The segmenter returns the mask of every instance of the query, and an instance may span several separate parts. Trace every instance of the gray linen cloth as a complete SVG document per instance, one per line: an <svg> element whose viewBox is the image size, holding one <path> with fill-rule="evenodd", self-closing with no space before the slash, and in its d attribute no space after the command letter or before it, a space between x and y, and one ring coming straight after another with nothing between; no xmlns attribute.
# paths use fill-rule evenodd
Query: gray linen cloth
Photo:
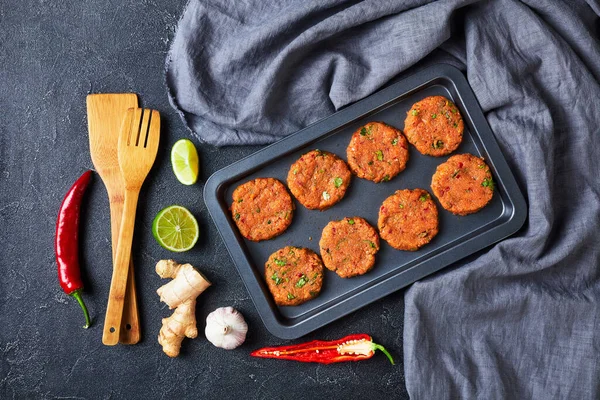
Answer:
<svg viewBox="0 0 600 400"><path fill-rule="evenodd" d="M600 399L600 245L597 239L600 226L600 4L596 1L518 0L470 1L333 1L191 0L181 19L167 62L167 82L172 103L197 138L215 145L268 144L380 89L410 71L441 60L462 68L526 197L529 216L524 228L511 238L413 285L405 294L404 362L407 389L413 399L477 398L482 399Z"/></svg>

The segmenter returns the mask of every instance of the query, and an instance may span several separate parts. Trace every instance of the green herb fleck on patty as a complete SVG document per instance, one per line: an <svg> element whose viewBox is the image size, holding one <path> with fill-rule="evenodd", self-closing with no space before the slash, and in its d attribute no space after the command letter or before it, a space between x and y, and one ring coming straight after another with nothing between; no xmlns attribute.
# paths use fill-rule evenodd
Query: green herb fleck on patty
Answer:
<svg viewBox="0 0 600 400"><path fill-rule="evenodd" d="M237 202L239 203L243 202L243 198L240 198L240 200L239 198Z"/></svg>
<svg viewBox="0 0 600 400"><path fill-rule="evenodd" d="M371 248L376 248L376 246L373 242L368 240L364 240L364 242L368 243Z"/></svg>
<svg viewBox="0 0 600 400"><path fill-rule="evenodd" d="M272 221L270 220L268 220L267 223L268 224L270 225Z"/></svg>
<svg viewBox="0 0 600 400"><path fill-rule="evenodd" d="M355 223L354 219L348 219L348 223L351 225L354 225Z"/></svg>
<svg viewBox="0 0 600 400"><path fill-rule="evenodd" d="M302 274L302 275L294 287L301 288L308 282L306 275Z"/></svg>
<svg viewBox="0 0 600 400"><path fill-rule="evenodd" d="M429 196L428 194L423 194L425 195L421 195L419 198L420 201L423 202L428 201L426 200L430 197Z"/></svg>
<svg viewBox="0 0 600 400"><path fill-rule="evenodd" d="M285 266L287 264L287 260L285 259L280 259L274 258L274 261L276 265L281 266Z"/></svg>
<svg viewBox="0 0 600 400"><path fill-rule="evenodd" d="M234 218L237 222L240 218L240 215L241 214L237 213L234 215Z"/></svg>
<svg viewBox="0 0 600 400"><path fill-rule="evenodd" d="M289 293L287 295L288 300L292 300L296 298L295 297L293 294Z"/></svg>
<svg viewBox="0 0 600 400"><path fill-rule="evenodd" d="M362 136L371 135L372 133L372 125L368 125L361 128L360 133Z"/></svg>
<svg viewBox="0 0 600 400"><path fill-rule="evenodd" d="M437 114L432 114L431 117L431 119L436 119L437 118Z"/></svg>
<svg viewBox="0 0 600 400"><path fill-rule="evenodd" d="M491 189L493 192L495 186L494 182L492 178L487 178L482 182L482 186L485 187L487 187Z"/></svg>
<svg viewBox="0 0 600 400"><path fill-rule="evenodd" d="M336 177L334 180L334 184L336 188L339 188L343 183L343 179L339 177Z"/></svg>
<svg viewBox="0 0 600 400"><path fill-rule="evenodd" d="M383 181L386 182L390 180L390 179L389 175L385 175L383 178Z"/></svg>
<svg viewBox="0 0 600 400"><path fill-rule="evenodd" d="M271 278L275 283L277 285L281 284L283 281L283 279L277 276L277 272L275 272L272 276Z"/></svg>
<svg viewBox="0 0 600 400"><path fill-rule="evenodd" d="M443 148L444 144L442 140L437 140L432 143L432 148L437 149Z"/></svg>
<svg viewBox="0 0 600 400"><path fill-rule="evenodd" d="M400 203L399 206L402 210L404 208L404 204Z"/></svg>
<svg viewBox="0 0 600 400"><path fill-rule="evenodd" d="M411 110L411 115L413 116L417 116L419 113L419 111L415 109Z"/></svg>
<svg viewBox="0 0 600 400"><path fill-rule="evenodd" d="M381 150L377 150L376 153L377 160L382 161L383 161L383 154Z"/></svg>
<svg viewBox="0 0 600 400"><path fill-rule="evenodd" d="M398 143L398 138L394 138L391 143L392 145L396 146Z"/></svg>

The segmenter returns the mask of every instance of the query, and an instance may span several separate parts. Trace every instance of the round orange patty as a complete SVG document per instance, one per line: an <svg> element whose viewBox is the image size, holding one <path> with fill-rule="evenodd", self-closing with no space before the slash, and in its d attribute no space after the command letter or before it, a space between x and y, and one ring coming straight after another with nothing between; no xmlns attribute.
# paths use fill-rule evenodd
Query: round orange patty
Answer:
<svg viewBox="0 0 600 400"><path fill-rule="evenodd" d="M414 104L408 112L405 121L404 132L409 142L415 146L419 152L426 155L437 156L447 155L457 149L462 140L464 128L464 123L460 113L453 102L442 96L430 96Z"/></svg>
<svg viewBox="0 0 600 400"><path fill-rule="evenodd" d="M288 187L292 193L302 205L309 209L314 209L323 210L332 206L341 200L345 194L350 182L351 174L345 162L334 154L319 150L313 150L301 156L295 163L291 165L287 178Z"/></svg>
<svg viewBox="0 0 600 400"><path fill-rule="evenodd" d="M282 183L275 178L258 178L238 186L233 193L233 202L231 206L232 216L241 234L246 238L253 241L258 241L270 239L284 232L292 222L294 207L291 197Z"/></svg>
<svg viewBox="0 0 600 400"><path fill-rule="evenodd" d="M354 133L347 148L347 153L348 163L353 173L359 177L373 181L377 183L390 180L405 169L409 157L408 146L406 139L400 130L380 122L371 122L360 128Z"/></svg>
<svg viewBox="0 0 600 400"><path fill-rule="evenodd" d="M438 234L438 213L436 205L427 191L422 189L406 190L397 191L392 195L385 199L379 211L378 226L381 237L391 246L399 250L415 251L431 241Z"/></svg>
<svg viewBox="0 0 600 400"><path fill-rule="evenodd" d="M438 166L435 173L432 178L431 188L438 199L443 208L457 215L467 215L478 211L488 204L492 200L494 189L494 184L490 170L486 163L480 158L470 154L460 154L451 157L444 163Z"/></svg>
<svg viewBox="0 0 600 400"><path fill-rule="evenodd" d="M318 255L309 249L288 246L277 251L271 255L265 265L265 278L269 289L277 305L284 306L291 306L301 304L318 296L322 286L324 269L322 260Z"/></svg>
<svg viewBox="0 0 600 400"><path fill-rule="evenodd" d="M338 221L332 221L327 224L323 230L321 238L319 243L321 255L326 268L336 273L343 278L348 278L359 275L362 275L371 270L375 262L375 254L380 250L379 237L375 229L365 220L359 217L348 217Z"/></svg>

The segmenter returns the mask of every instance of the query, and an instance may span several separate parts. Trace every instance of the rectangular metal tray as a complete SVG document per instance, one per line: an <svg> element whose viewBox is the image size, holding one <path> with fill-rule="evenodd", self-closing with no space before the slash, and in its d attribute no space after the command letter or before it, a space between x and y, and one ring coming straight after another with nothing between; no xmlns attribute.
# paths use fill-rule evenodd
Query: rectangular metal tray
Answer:
<svg viewBox="0 0 600 400"><path fill-rule="evenodd" d="M204 200L211 215L266 327L275 336L285 339L298 338L445 267L516 232L524 223L527 211L524 198L501 152L473 93L462 73L451 65L439 64L423 70L364 99L213 174L205 184ZM430 191L431 178L437 166L450 156L439 158L421 155L413 146L409 146L410 156L406 169L389 182L376 183L354 177L343 200L324 212L309 210L296 202L296 211L291 226L281 235L271 240L255 243L240 236L228 210L232 192L239 184L258 177L274 177L285 183L290 165L306 152L316 148L334 153L346 160L346 148L354 131L368 121L382 121L403 130L406 113L415 102L431 95L441 95L454 100L462 115L465 123L463 142L453 154L470 153L483 157L490 167L496 184L493 200L480 212L463 217L454 215L439 206L440 232L429 244L414 252L397 251L382 240L373 270L362 276L346 279L339 278L334 272L326 270L321 294L316 298L296 307L279 307L274 303L264 280L264 265L270 254L287 245L310 248L318 254L321 231L328 222L348 216L361 216L376 227L379 207L385 198L398 189L421 188Z"/></svg>

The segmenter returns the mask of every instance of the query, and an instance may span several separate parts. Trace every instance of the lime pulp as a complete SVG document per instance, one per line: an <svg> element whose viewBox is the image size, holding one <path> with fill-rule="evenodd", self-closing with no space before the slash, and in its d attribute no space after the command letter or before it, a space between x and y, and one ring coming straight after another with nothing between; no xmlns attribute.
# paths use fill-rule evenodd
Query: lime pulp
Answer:
<svg viewBox="0 0 600 400"><path fill-rule="evenodd" d="M199 171L199 160L197 151L193 143L187 139L181 139L174 144L171 151L171 162L174 173L179 182L185 185L191 185L197 182Z"/></svg>
<svg viewBox="0 0 600 400"><path fill-rule="evenodd" d="M152 226L152 233L157 242L165 249L175 252L183 252L191 249L196 243L199 237L199 226L196 219L190 211L184 207L177 205L173 205L165 208L158 213L154 219Z"/></svg>

